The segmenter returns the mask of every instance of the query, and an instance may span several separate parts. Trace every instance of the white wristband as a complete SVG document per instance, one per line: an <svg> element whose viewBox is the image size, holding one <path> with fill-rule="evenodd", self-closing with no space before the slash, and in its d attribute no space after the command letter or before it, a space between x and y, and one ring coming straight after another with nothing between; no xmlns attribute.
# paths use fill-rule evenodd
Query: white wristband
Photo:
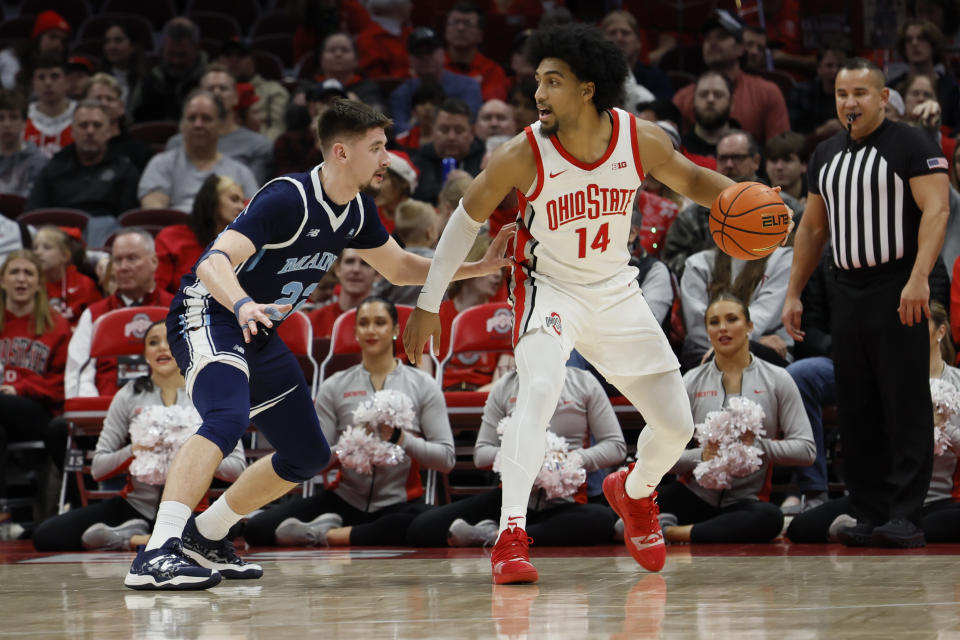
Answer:
<svg viewBox="0 0 960 640"><path fill-rule="evenodd" d="M450 281L474 244L477 235L483 223L475 220L466 213L462 199L449 219L436 248L428 274L418 299L417 306L429 312L438 313L445 292Z"/></svg>

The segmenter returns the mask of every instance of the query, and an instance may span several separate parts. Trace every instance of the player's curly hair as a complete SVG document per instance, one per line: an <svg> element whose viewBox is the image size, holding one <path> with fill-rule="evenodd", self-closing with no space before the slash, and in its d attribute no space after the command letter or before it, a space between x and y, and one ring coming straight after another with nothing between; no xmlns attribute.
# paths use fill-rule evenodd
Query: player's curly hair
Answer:
<svg viewBox="0 0 960 640"><path fill-rule="evenodd" d="M558 58L567 63L580 81L592 82L595 86L593 102L599 113L622 103L624 80L628 72L627 64L620 49L614 44L604 39L601 33L595 27L577 23L569 23L537 30L527 39L525 52L528 61L536 68L544 58Z"/></svg>

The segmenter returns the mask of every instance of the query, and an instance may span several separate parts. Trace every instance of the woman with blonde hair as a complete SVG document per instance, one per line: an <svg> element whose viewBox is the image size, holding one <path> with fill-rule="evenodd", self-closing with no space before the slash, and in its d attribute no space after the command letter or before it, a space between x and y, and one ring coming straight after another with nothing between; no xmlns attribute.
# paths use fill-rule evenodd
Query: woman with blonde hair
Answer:
<svg viewBox="0 0 960 640"><path fill-rule="evenodd" d="M89 305L102 297L93 279L79 272L73 261L74 247L70 236L59 227L48 225L38 230L33 242L33 250L42 265L49 305L66 319L74 327L83 310Z"/></svg>
<svg viewBox="0 0 960 640"><path fill-rule="evenodd" d="M43 267L35 254L27 250L17 250L8 254L0 269L0 371L0 459L5 459L7 443L41 439L43 427L61 410L64 397L64 374L70 330L66 320L50 308L43 282ZM6 491L4 474L0 473L0 498L5 497ZM0 523L10 518L10 513L0 512Z"/></svg>

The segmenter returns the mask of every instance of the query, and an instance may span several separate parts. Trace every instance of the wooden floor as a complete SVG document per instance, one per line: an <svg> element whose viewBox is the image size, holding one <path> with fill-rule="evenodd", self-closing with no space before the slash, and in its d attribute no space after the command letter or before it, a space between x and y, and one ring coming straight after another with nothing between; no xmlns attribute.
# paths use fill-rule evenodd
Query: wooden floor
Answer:
<svg viewBox="0 0 960 640"><path fill-rule="evenodd" d="M0 543L0 637L34 638L249 639L512 638L704 638L767 639L856 638L960 638L960 557L956 546L941 545L905 552L793 545L670 547L666 568L659 574L646 573L618 546L583 549L534 548L533 557L542 577L538 585L491 586L489 557L481 550L341 549L252 549L244 555L264 564L265 576L257 581L227 581L207 592L157 593L130 591L121 584L132 555L120 553L37 554L27 542Z"/></svg>

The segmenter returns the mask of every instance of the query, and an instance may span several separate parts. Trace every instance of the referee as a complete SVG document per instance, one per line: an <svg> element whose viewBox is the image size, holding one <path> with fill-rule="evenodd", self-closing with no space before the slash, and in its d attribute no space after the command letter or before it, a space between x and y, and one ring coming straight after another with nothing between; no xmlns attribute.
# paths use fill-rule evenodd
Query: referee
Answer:
<svg viewBox="0 0 960 640"><path fill-rule="evenodd" d="M808 176L809 197L796 237L791 275L782 316L784 327L798 341L802 341L800 294L817 264L830 233L837 285L832 327L838 410L846 480L858 524L840 531L841 541L854 546L916 547L925 545L924 533L913 523L922 505L931 476L933 449L933 417L929 387L928 277L940 251L949 214L947 164L942 152L921 129L885 119L884 109L889 94L882 71L874 63L856 57L844 64L835 81L837 115L847 129L818 145L809 163Z"/></svg>

